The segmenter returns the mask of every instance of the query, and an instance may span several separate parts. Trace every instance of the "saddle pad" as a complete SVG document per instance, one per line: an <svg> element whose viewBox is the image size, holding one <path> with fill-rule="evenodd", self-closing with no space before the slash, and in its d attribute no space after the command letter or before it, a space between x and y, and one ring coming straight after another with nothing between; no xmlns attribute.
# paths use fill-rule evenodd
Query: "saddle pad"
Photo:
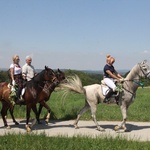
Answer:
<svg viewBox="0 0 150 150"><path fill-rule="evenodd" d="M105 97L106 95L107 94L109 90L108 86L102 85L101 87L102 93Z"/></svg>

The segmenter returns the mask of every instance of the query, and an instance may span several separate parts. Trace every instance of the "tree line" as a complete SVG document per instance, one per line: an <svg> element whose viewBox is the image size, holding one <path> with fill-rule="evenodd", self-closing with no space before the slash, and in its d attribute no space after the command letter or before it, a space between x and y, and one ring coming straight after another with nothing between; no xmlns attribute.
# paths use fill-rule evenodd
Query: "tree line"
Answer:
<svg viewBox="0 0 150 150"><path fill-rule="evenodd" d="M74 70L68 69L70 70L65 70L64 72L66 76L75 75L75 74L78 75L82 82L83 86L89 85L92 84L100 84L102 79L103 79L103 74L97 73L89 73L89 72L87 73L82 71ZM9 82L10 80L9 81L8 71L0 71L0 82ZM141 77L140 82L144 84L144 86L150 86L150 80L147 80L143 78L142 79ZM124 75L122 76L126 77L129 72L128 72Z"/></svg>

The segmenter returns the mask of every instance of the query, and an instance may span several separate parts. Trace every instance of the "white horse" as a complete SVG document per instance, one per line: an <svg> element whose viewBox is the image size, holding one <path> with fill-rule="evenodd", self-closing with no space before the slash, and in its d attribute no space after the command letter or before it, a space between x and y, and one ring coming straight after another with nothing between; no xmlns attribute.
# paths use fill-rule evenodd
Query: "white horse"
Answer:
<svg viewBox="0 0 150 150"><path fill-rule="evenodd" d="M62 84L61 85L62 88L65 89L66 92L73 91L77 93L84 94L85 96L85 104L83 108L80 111L78 115L76 121L75 119L74 125L77 130L78 126L78 122L82 114L86 112L90 107L91 110L92 118L96 125L98 130L101 131L105 131L105 129L101 127L98 123L96 119L96 116L97 104L102 103L104 99L104 96L102 92L102 85L100 84L94 84L86 86L83 87L80 78L76 75L74 76L68 77L67 82ZM124 93L119 96L119 104L121 109L123 120L123 121L114 128L116 131L121 129L125 132L127 129L126 127L127 111L130 105L133 101L135 97L137 89L139 85L138 82L139 84L140 77L148 78L149 80L150 76L150 67L145 60L143 62L136 64L129 73L125 79L124 83L123 84L123 92L121 93Z"/></svg>

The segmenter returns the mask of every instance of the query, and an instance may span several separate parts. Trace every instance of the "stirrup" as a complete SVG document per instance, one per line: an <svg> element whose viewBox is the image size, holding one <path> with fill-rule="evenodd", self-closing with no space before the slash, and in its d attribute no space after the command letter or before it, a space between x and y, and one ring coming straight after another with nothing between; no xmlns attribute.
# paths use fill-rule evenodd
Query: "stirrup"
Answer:
<svg viewBox="0 0 150 150"><path fill-rule="evenodd" d="M106 98L104 98L103 103L108 103L110 101Z"/></svg>
<svg viewBox="0 0 150 150"><path fill-rule="evenodd" d="M19 100L21 102L25 101L24 100L21 94Z"/></svg>

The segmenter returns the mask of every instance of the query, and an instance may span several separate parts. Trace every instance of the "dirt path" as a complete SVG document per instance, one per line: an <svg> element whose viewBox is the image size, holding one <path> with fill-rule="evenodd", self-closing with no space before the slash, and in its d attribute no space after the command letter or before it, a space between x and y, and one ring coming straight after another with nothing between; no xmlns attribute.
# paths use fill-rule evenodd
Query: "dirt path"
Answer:
<svg viewBox="0 0 150 150"><path fill-rule="evenodd" d="M48 125L45 125L44 121L43 120L43 124L35 124L32 129L32 132L37 134L44 133L48 136L56 136L61 135L68 136L68 137L80 135L94 137L106 137L104 136L111 137L115 137L117 136L122 137L133 140L146 141L150 141L150 122L127 122L127 127L129 130L129 132L121 133L117 133L113 130L115 125L116 125L120 122L110 121L99 121L99 125L100 123L102 127L106 129L106 131L105 132L101 132L97 130L96 131L96 127L93 121L79 121L79 125L80 129L74 129L73 122L74 124L74 120L70 120L68 121L50 121ZM26 133L25 125L25 121L24 120L20 120L19 125L13 125L15 124L11 121L13 120L8 119L8 123L11 127L11 129L7 129L3 127L3 123L1 119L0 122L0 135L3 135L9 133Z"/></svg>

